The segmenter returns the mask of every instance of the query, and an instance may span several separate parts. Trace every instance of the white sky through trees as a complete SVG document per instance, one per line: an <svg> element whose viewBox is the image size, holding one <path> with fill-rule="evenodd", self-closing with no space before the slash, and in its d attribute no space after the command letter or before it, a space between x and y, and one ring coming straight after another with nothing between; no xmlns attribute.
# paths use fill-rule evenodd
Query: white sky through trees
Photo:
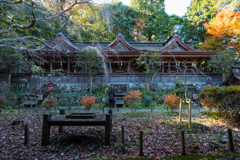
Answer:
<svg viewBox="0 0 240 160"><path fill-rule="evenodd" d="M166 13L168 13L170 15L175 14L179 16L183 16L187 11L187 7L191 6L190 5L191 0L165 0L165 7ZM122 4L130 5L130 2L132 1L128 0L120 0L124 3Z"/></svg>

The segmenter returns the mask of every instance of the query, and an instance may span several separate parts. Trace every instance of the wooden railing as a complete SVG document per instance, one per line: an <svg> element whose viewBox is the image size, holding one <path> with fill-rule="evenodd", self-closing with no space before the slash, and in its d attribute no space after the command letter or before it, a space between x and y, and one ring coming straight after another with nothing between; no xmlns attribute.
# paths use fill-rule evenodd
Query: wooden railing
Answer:
<svg viewBox="0 0 240 160"><path fill-rule="evenodd" d="M180 81L184 81L184 76L187 83L188 82L199 82L204 83L206 82L208 77L211 77L213 83L218 83L222 82L222 77L221 73L205 73L205 75L199 74L191 74L189 73L185 75L173 73L158 73L154 78L152 83L160 83L160 82L164 83L173 82L177 80ZM94 75L92 79L93 83L98 81L106 83L142 83L146 82L146 78L144 75L135 73L124 73L120 74L99 75ZM71 78L66 78L59 76L61 75L56 75L53 77L49 77L47 78L53 82L64 83L88 83L89 79L88 75L80 74L78 74L74 73L76 74L71 74ZM31 81L32 82L37 81L37 78L31 78L32 74L20 73L21 74L16 74L12 75L12 83L27 83L24 81L20 79L26 79L28 83L29 82ZM150 82L151 80L153 78L150 78Z"/></svg>

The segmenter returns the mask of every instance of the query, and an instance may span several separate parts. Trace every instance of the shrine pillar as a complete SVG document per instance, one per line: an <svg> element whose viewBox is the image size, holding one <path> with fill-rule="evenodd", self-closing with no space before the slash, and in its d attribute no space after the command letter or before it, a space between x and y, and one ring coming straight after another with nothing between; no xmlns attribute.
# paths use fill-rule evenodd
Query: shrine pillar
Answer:
<svg viewBox="0 0 240 160"><path fill-rule="evenodd" d="M75 61L74 72L74 73L78 72L76 70L76 63Z"/></svg>
<svg viewBox="0 0 240 160"><path fill-rule="evenodd" d="M67 64L67 73L70 73L70 61L68 61Z"/></svg>
<svg viewBox="0 0 240 160"><path fill-rule="evenodd" d="M128 63L127 72L130 73L130 60Z"/></svg>
<svg viewBox="0 0 240 160"><path fill-rule="evenodd" d="M171 69L170 62L168 62L168 73L171 73Z"/></svg>
<svg viewBox="0 0 240 160"><path fill-rule="evenodd" d="M199 69L202 73L202 63L200 61L199 65Z"/></svg>
<svg viewBox="0 0 240 160"><path fill-rule="evenodd" d="M109 73L112 73L112 70L111 61L109 61Z"/></svg>
<svg viewBox="0 0 240 160"><path fill-rule="evenodd" d="M162 63L162 73L164 73L164 63Z"/></svg>
<svg viewBox="0 0 240 160"><path fill-rule="evenodd" d="M54 63L50 62L50 68L49 72L52 73L53 64Z"/></svg>

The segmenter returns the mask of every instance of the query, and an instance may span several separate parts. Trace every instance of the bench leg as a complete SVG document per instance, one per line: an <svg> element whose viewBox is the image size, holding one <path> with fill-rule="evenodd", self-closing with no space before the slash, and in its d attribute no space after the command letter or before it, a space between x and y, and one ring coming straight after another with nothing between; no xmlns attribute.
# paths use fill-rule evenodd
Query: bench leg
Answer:
<svg viewBox="0 0 240 160"><path fill-rule="evenodd" d="M50 127L51 127L48 123L49 120L50 122L51 118L51 114L45 114L43 115L43 119L42 134L42 143L40 144L44 145L48 145L49 144L50 136Z"/></svg>
<svg viewBox="0 0 240 160"><path fill-rule="evenodd" d="M105 134L105 145L110 145L110 138L111 124L111 115L109 114L106 115L106 119Z"/></svg>
<svg viewBox="0 0 240 160"><path fill-rule="evenodd" d="M65 109L60 109L60 115L65 115ZM64 126L59 126L59 132L63 132L64 130Z"/></svg>
<svg viewBox="0 0 240 160"><path fill-rule="evenodd" d="M64 130L64 126L59 126L59 132L63 132Z"/></svg>

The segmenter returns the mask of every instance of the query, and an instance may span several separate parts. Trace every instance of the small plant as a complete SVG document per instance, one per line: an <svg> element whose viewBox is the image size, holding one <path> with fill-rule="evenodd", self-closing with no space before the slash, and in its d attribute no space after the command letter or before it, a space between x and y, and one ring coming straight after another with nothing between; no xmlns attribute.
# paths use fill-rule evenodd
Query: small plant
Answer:
<svg viewBox="0 0 240 160"><path fill-rule="evenodd" d="M4 95L0 95L0 109L4 107L5 107L6 103L6 97Z"/></svg>
<svg viewBox="0 0 240 160"><path fill-rule="evenodd" d="M152 102L152 96L148 95L144 96L143 100L142 98L143 106L145 107L149 107Z"/></svg>
<svg viewBox="0 0 240 160"><path fill-rule="evenodd" d="M96 98L92 96L88 96L86 95L82 98L81 103L82 104L87 107L85 108L88 110L95 104L96 100Z"/></svg>
<svg viewBox="0 0 240 160"><path fill-rule="evenodd" d="M45 97L44 104L45 108L47 109L51 109L52 107L56 107L58 105L58 101L57 98L52 95L49 95L46 99Z"/></svg>
<svg viewBox="0 0 240 160"><path fill-rule="evenodd" d="M179 107L179 97L175 95L177 94L175 93L173 94L167 95L165 98L165 102L169 107L170 109L171 107L172 111L173 113L173 109L178 109Z"/></svg>
<svg viewBox="0 0 240 160"><path fill-rule="evenodd" d="M135 91L127 91L128 95L124 97L127 105L131 106L136 102L137 102L141 101L142 97L139 95L143 94L139 92L141 91L137 90Z"/></svg>

